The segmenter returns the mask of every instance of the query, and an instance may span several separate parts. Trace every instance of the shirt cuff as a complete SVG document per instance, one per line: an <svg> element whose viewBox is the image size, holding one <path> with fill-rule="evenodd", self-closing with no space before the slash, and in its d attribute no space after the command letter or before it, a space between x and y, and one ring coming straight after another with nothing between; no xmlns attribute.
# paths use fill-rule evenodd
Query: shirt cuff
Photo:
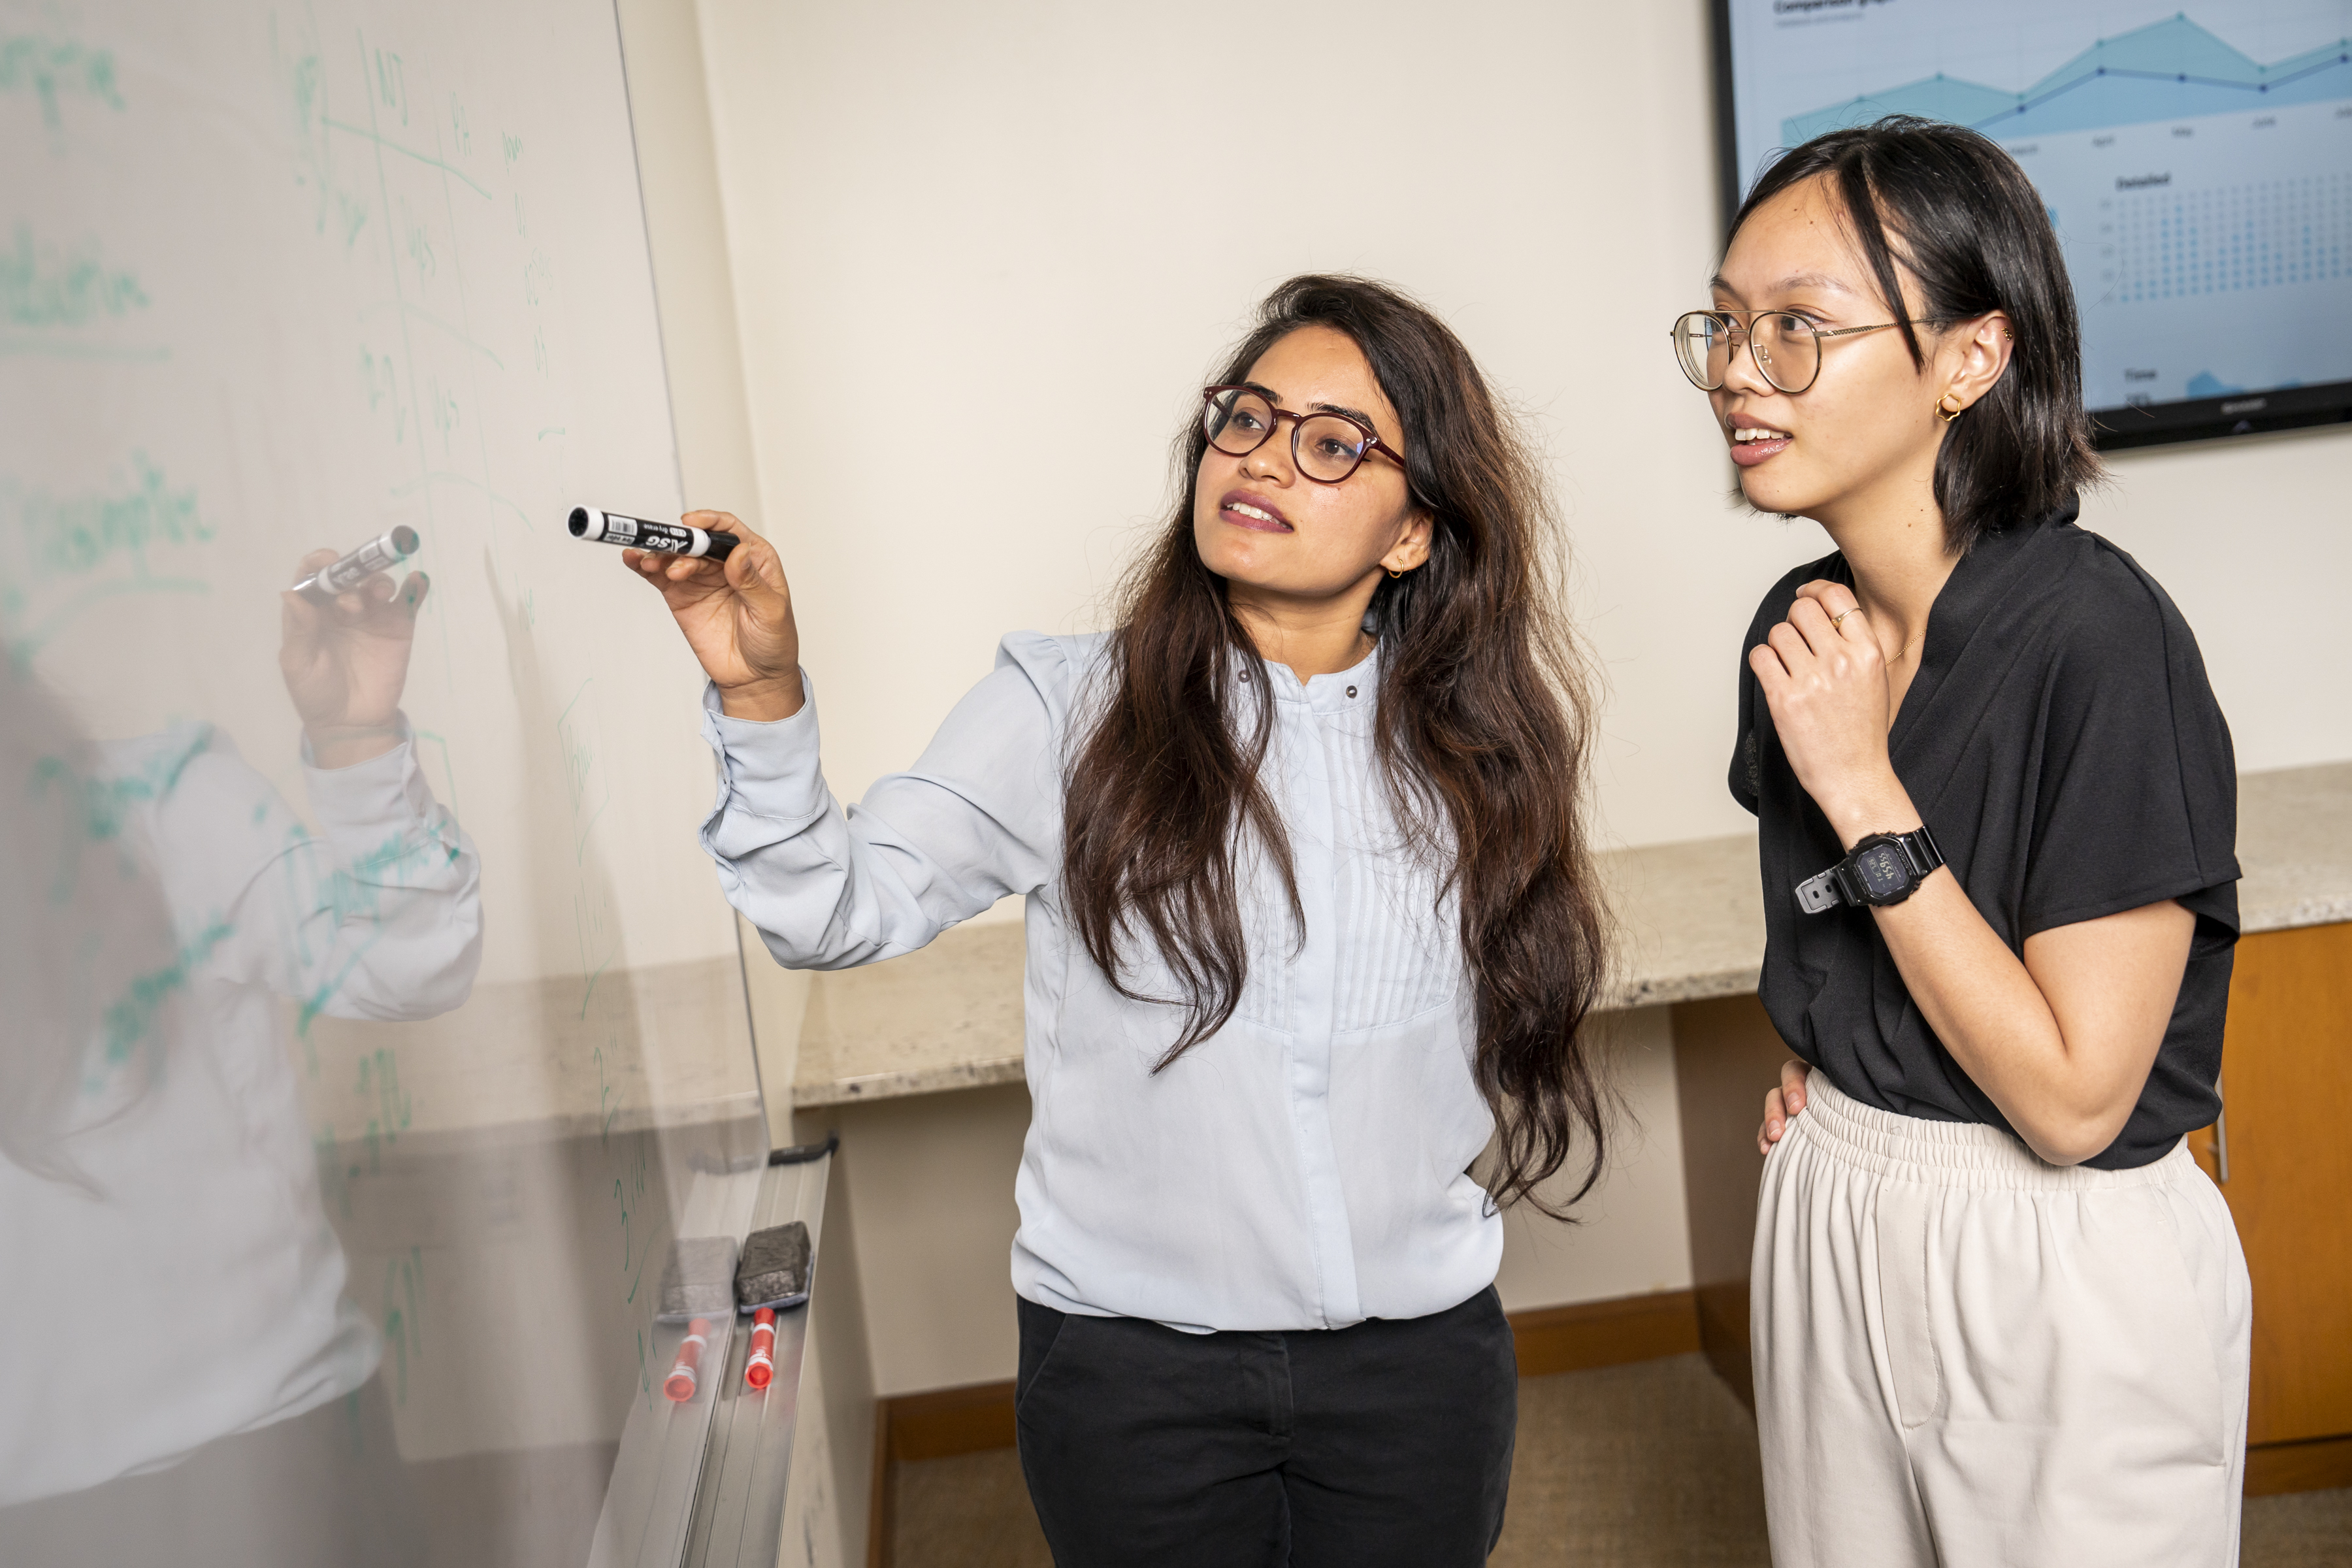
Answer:
<svg viewBox="0 0 2352 1568"><path fill-rule="evenodd" d="M717 755L720 790L713 815L730 809L788 823L803 823L822 814L831 802L822 776L819 722L814 684L804 669L801 672L804 701L796 712L782 720L762 721L732 718L723 713L715 682L705 684L703 736Z"/></svg>
<svg viewBox="0 0 2352 1568"><path fill-rule="evenodd" d="M387 829L405 830L425 822L434 802L416 763L413 733L404 713L394 718L400 739L394 748L373 758L341 768L324 769L315 765L307 739L301 744L301 758L306 791L314 814L330 837L342 842L363 838L373 847Z"/></svg>

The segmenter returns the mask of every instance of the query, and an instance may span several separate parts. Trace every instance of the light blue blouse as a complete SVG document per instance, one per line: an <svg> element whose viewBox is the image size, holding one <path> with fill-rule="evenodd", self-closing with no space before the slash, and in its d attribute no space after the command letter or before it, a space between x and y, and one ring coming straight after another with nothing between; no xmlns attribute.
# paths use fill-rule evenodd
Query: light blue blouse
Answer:
<svg viewBox="0 0 2352 1568"><path fill-rule="evenodd" d="M1437 871L1406 851L1373 757L1377 658L1301 684L1286 667L1270 666L1276 716L1264 777L1289 833L1305 921L1301 935L1263 854L1244 855L1241 879L1249 974L1234 1019L1160 1073L1150 1069L1180 1031L1181 1007L1120 996L1073 932L1060 886L1063 769L1099 692L1104 638L1017 634L1003 639L995 668L956 706L912 771L885 777L845 813L821 777L816 700L773 724L729 719L707 692L704 732L720 760L718 804L700 832L727 894L786 967L832 970L908 953L1010 893L1026 894L1025 1066L1034 1107L1018 1179L1012 1281L1022 1297L1068 1312L1142 1317L1188 1330L1295 1330L1423 1316L1459 1304L1495 1279L1502 1226L1467 1172L1494 1129L1470 1073L1473 1031L1454 901ZM1155 998L1180 994L1158 953L1133 954L1129 989ZM1235 684L1229 701L1252 719L1262 682Z"/></svg>

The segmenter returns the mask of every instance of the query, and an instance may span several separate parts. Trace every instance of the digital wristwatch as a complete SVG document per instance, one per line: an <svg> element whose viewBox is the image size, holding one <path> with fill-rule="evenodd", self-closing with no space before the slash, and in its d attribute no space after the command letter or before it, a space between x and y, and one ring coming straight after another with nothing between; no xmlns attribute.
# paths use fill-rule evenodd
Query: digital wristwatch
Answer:
<svg viewBox="0 0 2352 1568"><path fill-rule="evenodd" d="M1883 907L1901 903L1946 861L1926 825L1903 834L1877 833L1862 837L1843 861L1798 884L1794 890L1801 910L1811 915L1843 906Z"/></svg>

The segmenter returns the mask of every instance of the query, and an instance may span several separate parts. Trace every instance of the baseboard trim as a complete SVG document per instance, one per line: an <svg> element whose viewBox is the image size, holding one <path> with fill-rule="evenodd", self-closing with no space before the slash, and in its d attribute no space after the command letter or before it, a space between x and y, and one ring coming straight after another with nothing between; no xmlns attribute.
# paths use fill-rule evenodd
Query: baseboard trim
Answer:
<svg viewBox="0 0 2352 1568"><path fill-rule="evenodd" d="M2249 1447L2246 1458L2244 1492L2249 1497L2352 1487L2352 1434L2310 1440Z"/></svg>
<svg viewBox="0 0 2352 1568"><path fill-rule="evenodd" d="M1622 1364L1698 1352L1702 1347L1694 1292L1681 1289L1510 1313L1520 1376L1531 1377Z"/></svg>
<svg viewBox="0 0 2352 1568"><path fill-rule="evenodd" d="M943 1458L1014 1446L1014 1382L1008 1380L898 1396L879 1401L884 1418L877 1422L877 1444L887 1438L887 1451L891 1460L919 1460Z"/></svg>

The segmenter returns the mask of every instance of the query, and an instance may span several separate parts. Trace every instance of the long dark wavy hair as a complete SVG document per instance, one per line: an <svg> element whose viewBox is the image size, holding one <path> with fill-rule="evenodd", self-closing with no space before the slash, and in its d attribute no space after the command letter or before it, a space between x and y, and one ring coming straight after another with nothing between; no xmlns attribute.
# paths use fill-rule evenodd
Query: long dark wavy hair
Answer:
<svg viewBox="0 0 2352 1568"><path fill-rule="evenodd" d="M1300 276L1276 289L1214 380L1237 383L1280 338L1310 325L1336 329L1357 344L1401 419L1411 495L1433 519L1428 563L1379 587L1370 610L1381 653L1374 748L1400 826L1458 899L1461 943L1475 1002L1475 1082L1498 1124L1490 1195L1559 1214L1535 1191L1568 1163L1580 1133L1586 1151L1573 1204L1602 1170L1609 1099L1586 1021L1604 980L1607 926L1581 816L1593 712L1586 668L1559 608L1558 537L1548 493L1526 448L1460 340L1425 307L1384 284L1347 276ZM1239 1002L1249 962L1238 895L1237 857L1254 838L1283 881L1295 923L1304 926L1286 832L1259 775L1273 725L1271 703L1251 703L1255 724L1237 723L1223 697L1237 672L1265 681L1265 662L1194 544L1194 481L1208 444L1196 417L1174 445L1175 500L1156 541L1121 585L1097 718L1076 747L1066 783L1065 892L1076 928L1091 957L1131 999L1181 1001L1190 1016L1156 1071L1227 1024ZM1184 995L1153 999L1130 989L1128 944L1140 938L1156 948Z"/></svg>

